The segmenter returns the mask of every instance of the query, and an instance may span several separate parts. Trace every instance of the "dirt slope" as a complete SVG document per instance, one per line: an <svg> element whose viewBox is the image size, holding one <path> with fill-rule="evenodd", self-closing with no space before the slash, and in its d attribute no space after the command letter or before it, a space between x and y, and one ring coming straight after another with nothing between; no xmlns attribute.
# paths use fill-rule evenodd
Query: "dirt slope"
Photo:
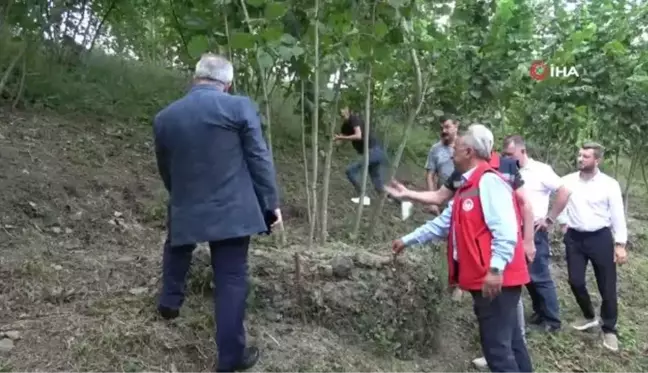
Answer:
<svg viewBox="0 0 648 373"><path fill-rule="evenodd" d="M150 131L109 122L92 121L82 118L62 118L52 113L10 113L0 108L0 297L0 371L58 370L133 371L209 371L214 361L212 308L209 292L209 271L198 254L189 286L191 293L177 323L159 321L154 312L160 269L164 194L157 177L150 146ZM354 205L348 204L350 193L342 174L343 164L337 164L332 196L331 244L310 252L304 249L305 197L299 186L303 171L285 149L276 153L291 237L287 248L278 249L271 238L256 238L251 258L252 288L248 328L250 339L264 349L259 371L466 371L470 359L478 355L478 341L469 298L458 304L451 304L442 285L445 274L442 255L433 249L411 250L403 263L386 262L384 241L366 247L350 246L336 241L348 241L346 236ZM600 349L596 335L584 335L567 330L553 337L530 331L529 344L538 371L635 371L648 370L648 319L646 298L648 263L641 247L635 247L632 263L620 272L620 326L623 351L616 356ZM554 272L558 282L564 318L567 322L579 314L566 282L558 244ZM386 223L379 230L386 241L426 218L420 212L407 224L399 222L395 206L386 215ZM294 252L300 253L303 276L299 287L294 282ZM631 220L634 241L646 239L640 228L646 225L640 220Z"/></svg>

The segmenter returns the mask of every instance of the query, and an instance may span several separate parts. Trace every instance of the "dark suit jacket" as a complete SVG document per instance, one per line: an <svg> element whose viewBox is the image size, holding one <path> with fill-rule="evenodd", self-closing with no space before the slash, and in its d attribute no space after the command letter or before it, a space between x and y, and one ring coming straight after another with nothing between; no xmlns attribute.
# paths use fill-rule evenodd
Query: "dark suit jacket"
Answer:
<svg viewBox="0 0 648 373"><path fill-rule="evenodd" d="M248 97L231 95L209 85L196 85L182 98L174 102L157 114L154 120L155 149L159 173L170 196L168 220L170 245L176 246L251 235L268 231L266 220L267 212L278 208L278 195L272 158L263 136L257 107Z"/></svg>

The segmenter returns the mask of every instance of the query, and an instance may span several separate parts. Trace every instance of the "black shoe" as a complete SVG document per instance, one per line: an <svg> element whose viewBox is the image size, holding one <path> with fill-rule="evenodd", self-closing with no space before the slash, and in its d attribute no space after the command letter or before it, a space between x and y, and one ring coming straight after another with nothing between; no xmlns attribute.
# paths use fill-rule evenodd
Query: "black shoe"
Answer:
<svg viewBox="0 0 648 373"><path fill-rule="evenodd" d="M179 315L179 310L172 309L164 306L158 306L158 311L161 316L165 319L167 320L171 320L177 318Z"/></svg>
<svg viewBox="0 0 648 373"><path fill-rule="evenodd" d="M529 323L533 325L540 325L543 323L543 319L537 314L535 313L531 315L531 316L529 319Z"/></svg>
<svg viewBox="0 0 648 373"><path fill-rule="evenodd" d="M559 326L553 325L546 323L544 323L540 325L540 329L545 332L549 333L553 333L557 332L562 328Z"/></svg>
<svg viewBox="0 0 648 373"><path fill-rule="evenodd" d="M260 350L256 347L247 347L244 351L242 361L237 365L231 369L226 369L220 368L216 369L216 372L238 372L247 370L255 366L258 361L260 356Z"/></svg>

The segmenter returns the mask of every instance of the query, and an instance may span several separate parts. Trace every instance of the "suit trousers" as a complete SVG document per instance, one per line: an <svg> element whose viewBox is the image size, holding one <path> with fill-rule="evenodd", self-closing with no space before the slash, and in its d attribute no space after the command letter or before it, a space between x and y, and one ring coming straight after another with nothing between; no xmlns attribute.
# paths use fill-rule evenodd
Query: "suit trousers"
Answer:
<svg viewBox="0 0 648 373"><path fill-rule="evenodd" d="M478 321L481 347L489 368L493 372L533 372L532 365L521 330L517 312L522 290L521 286L504 287L499 295L492 299L484 297L481 291L471 291L474 311Z"/></svg>
<svg viewBox="0 0 648 373"><path fill-rule="evenodd" d="M586 285L586 274L587 264L591 261L600 295L602 299L600 314L602 321L602 329L604 333L618 333L616 328L618 312L617 283L617 272L614 249L614 240L612 232L608 227L592 232L580 232L569 228L564 236L569 284L584 317L592 320L596 315Z"/></svg>
<svg viewBox="0 0 648 373"><path fill-rule="evenodd" d="M218 241L209 242L213 274L214 292L213 290L216 327L216 341L218 352L218 371L230 371L242 361L246 343L244 323L248 290L248 252L250 237L246 236ZM188 245L171 247L168 238L164 245L163 268L163 287L159 305L173 309L179 309L184 303L186 279L195 245Z"/></svg>

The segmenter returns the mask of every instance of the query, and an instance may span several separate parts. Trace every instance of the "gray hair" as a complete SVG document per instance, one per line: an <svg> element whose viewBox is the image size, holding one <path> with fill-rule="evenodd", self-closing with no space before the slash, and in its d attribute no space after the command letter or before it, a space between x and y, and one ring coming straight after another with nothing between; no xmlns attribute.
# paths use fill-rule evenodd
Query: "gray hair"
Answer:
<svg viewBox="0 0 648 373"><path fill-rule="evenodd" d="M234 78L234 73L233 66L230 61L223 57L222 56L210 53L207 53L202 55L201 59L196 64L194 75L194 79L203 79L221 82L224 84L231 84Z"/></svg>
<svg viewBox="0 0 648 373"><path fill-rule="evenodd" d="M472 124L462 136L465 144L474 150L478 157L484 159L489 159L494 145L494 137L492 132L485 126L481 124Z"/></svg>

